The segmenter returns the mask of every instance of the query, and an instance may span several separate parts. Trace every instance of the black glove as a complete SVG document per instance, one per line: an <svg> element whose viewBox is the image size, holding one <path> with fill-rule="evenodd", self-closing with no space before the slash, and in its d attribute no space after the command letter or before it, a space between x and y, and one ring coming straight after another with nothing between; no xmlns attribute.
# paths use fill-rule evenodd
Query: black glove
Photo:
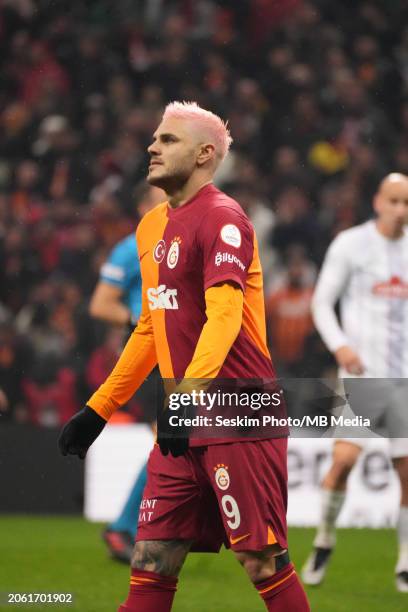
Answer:
<svg viewBox="0 0 408 612"><path fill-rule="evenodd" d="M60 451L64 456L69 455L78 455L79 459L84 459L89 448L102 431L107 422L92 409L86 405L85 408L74 415L64 427L58 439L58 444Z"/></svg>
<svg viewBox="0 0 408 612"><path fill-rule="evenodd" d="M177 417L178 419L193 418L195 406L192 403L187 406L181 406L176 410L172 410L166 407L158 414L157 423L157 442L163 455L167 456L169 452L174 457L178 457L184 455L187 451L189 447L189 435L191 428L183 423L174 425L170 425L170 417Z"/></svg>

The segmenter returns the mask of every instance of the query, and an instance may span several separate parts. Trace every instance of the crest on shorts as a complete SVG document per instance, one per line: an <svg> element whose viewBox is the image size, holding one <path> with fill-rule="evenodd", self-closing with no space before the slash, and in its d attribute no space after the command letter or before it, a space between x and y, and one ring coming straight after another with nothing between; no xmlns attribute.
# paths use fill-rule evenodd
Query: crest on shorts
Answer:
<svg viewBox="0 0 408 612"><path fill-rule="evenodd" d="M168 253L167 258L167 264L170 269L174 269L177 264L179 257L181 239L179 236L175 236L172 240Z"/></svg>
<svg viewBox="0 0 408 612"><path fill-rule="evenodd" d="M217 464L214 468L215 476L215 480L218 487L223 491L228 489L230 485L230 478L228 470L228 466L223 464Z"/></svg>

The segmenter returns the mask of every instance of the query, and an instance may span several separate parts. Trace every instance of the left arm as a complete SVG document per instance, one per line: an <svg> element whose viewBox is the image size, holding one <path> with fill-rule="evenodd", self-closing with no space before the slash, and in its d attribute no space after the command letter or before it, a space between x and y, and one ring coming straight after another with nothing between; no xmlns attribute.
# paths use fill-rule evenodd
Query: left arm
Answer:
<svg viewBox="0 0 408 612"><path fill-rule="evenodd" d="M206 310L207 320L203 327L194 352L192 359L185 372L184 378L172 392L184 394L199 390L205 390L209 385L212 379L216 378L228 354L238 335L241 328L243 312L243 291L231 281L217 284L208 288L205 292ZM167 455L169 450L174 457L184 454L188 447L188 432L180 436L180 428L175 438L168 421L169 410L165 410L158 420L158 431L157 440L163 454Z"/></svg>
<svg viewBox="0 0 408 612"><path fill-rule="evenodd" d="M207 320L203 327L192 359L185 372L185 379L211 379L217 376L225 360L241 329L243 309L243 292L238 286L231 282L227 282L210 287L205 291L206 311Z"/></svg>

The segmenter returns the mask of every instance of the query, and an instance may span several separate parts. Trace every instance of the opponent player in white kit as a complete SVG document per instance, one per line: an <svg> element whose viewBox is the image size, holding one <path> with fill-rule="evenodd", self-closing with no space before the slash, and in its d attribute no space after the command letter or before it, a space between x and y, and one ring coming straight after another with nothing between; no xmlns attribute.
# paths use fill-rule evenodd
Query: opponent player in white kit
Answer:
<svg viewBox="0 0 408 612"><path fill-rule="evenodd" d="M344 384L357 387L356 398L363 397L365 415L385 420L393 464L401 483L401 503L397 526L399 546L399 555L396 567L396 587L401 592L408 592L408 380L389 380L401 378L408 379L408 232L405 226L408 222L408 177L394 172L383 179L374 198L375 219L340 233L329 247L318 281L312 304L313 317L318 331L339 365L339 378L346 379ZM336 539L335 524L344 501L347 478L367 440L355 438L337 440L334 445L332 465L323 481L321 521L314 541L314 548L302 571L303 582L310 585L317 585L323 580ZM340 299L341 327L335 312L335 304ZM346 381L351 377L378 379L374 381ZM358 414L362 414L358 406L351 404Z"/></svg>

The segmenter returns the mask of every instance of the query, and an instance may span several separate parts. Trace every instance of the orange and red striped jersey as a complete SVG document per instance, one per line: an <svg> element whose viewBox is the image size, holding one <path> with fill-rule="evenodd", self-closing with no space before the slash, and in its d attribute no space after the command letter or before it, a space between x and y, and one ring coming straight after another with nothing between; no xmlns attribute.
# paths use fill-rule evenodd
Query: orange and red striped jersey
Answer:
<svg viewBox="0 0 408 612"><path fill-rule="evenodd" d="M189 202L173 210L166 203L158 206L145 217L139 226L137 233L138 248L141 261L141 272L153 327L157 357L163 378L182 378L193 356L196 345L206 320L205 309L205 290L219 282L232 281L239 285L244 293L244 310L241 330L219 373L219 378L252 378L273 376L269 353L267 348L262 287L262 276L253 227L239 205L212 185L206 185Z"/></svg>
<svg viewBox="0 0 408 612"><path fill-rule="evenodd" d="M262 274L256 238L252 225L239 204L211 184L200 189L188 202L178 208L171 208L167 202L160 204L146 215L139 224L136 234L142 279L142 311L138 325L113 372L88 403L105 418L124 401L127 394L131 396L157 361L163 379L182 379L191 361L206 320L206 290L220 283L231 282L239 286L244 294L242 322L240 330L216 378L259 379L273 379L275 374L267 346ZM196 378L207 378L206 370L195 367Z"/></svg>

